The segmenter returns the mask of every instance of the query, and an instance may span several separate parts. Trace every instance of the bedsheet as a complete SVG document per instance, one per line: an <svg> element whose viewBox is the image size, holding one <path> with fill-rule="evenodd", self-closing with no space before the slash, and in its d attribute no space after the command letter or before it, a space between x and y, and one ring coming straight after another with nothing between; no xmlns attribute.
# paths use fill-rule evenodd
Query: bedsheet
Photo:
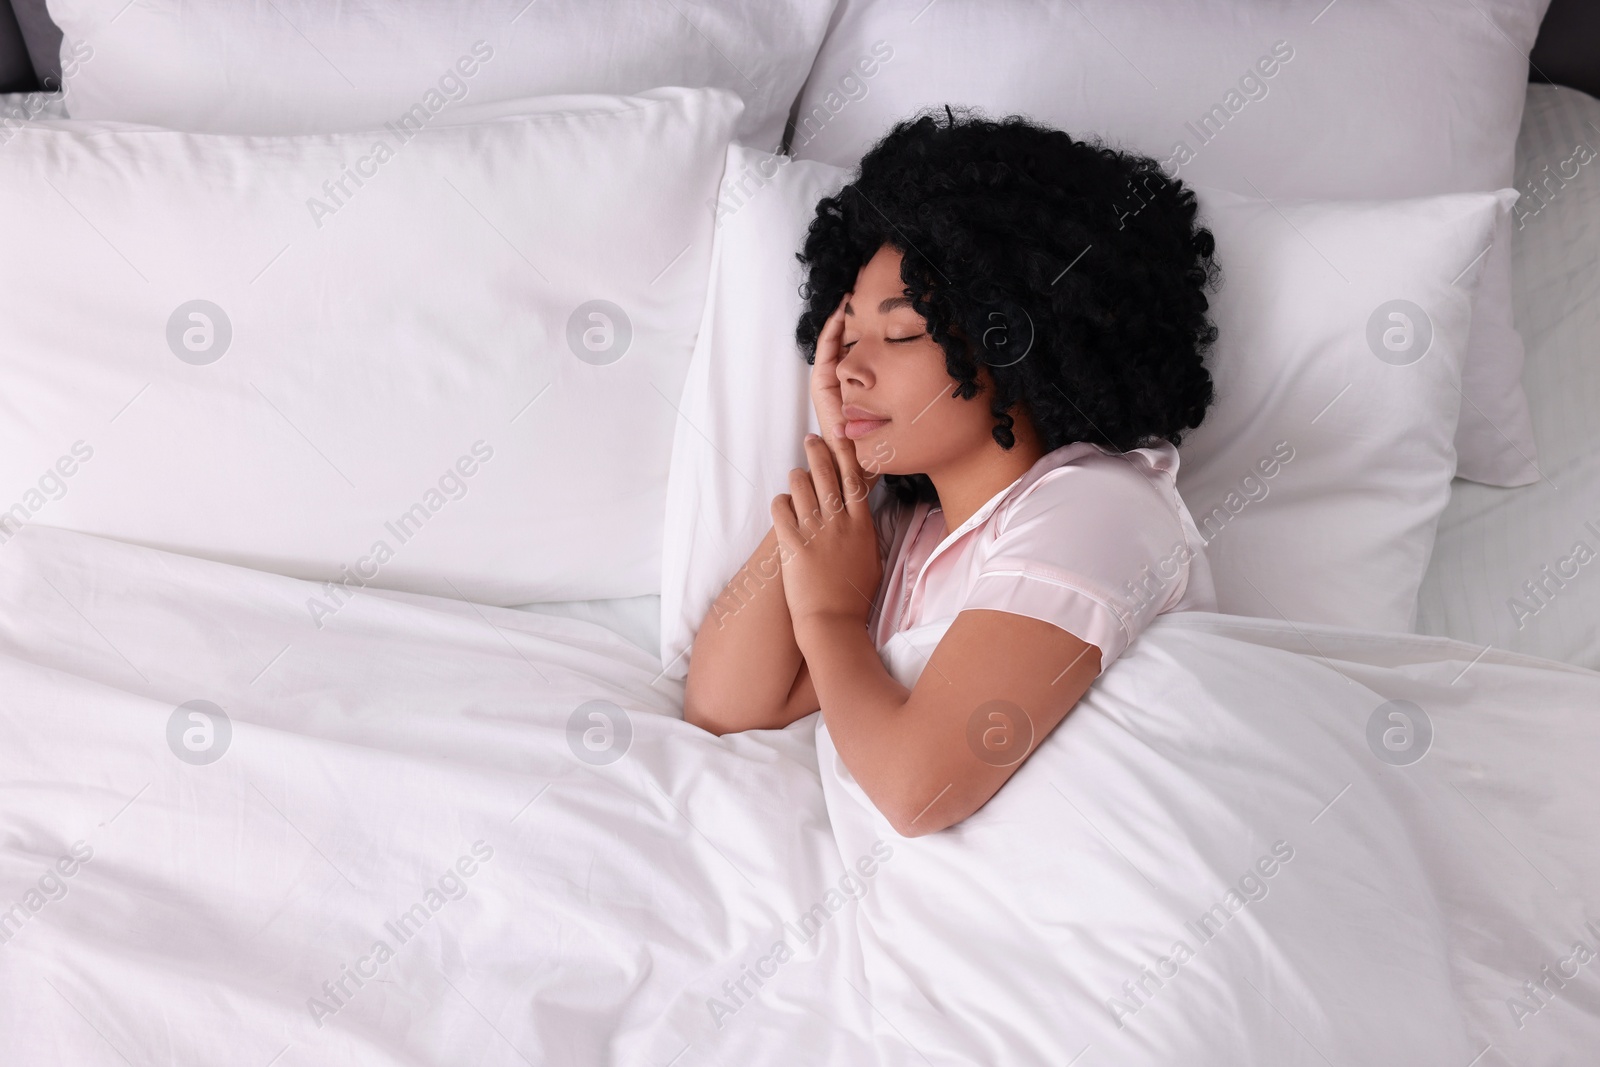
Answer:
<svg viewBox="0 0 1600 1067"><path fill-rule="evenodd" d="M1020 1063L1093 1064L1568 1064L1600 1044L1599 673L1457 642L1195 613L1162 615L983 810L950 832L900 839L864 801L816 715L781 730L714 738L680 720L681 692L645 650L589 621L368 588L317 629L305 607L312 583L32 525L0 547L0 1026L7 1063L484 1064Z"/></svg>

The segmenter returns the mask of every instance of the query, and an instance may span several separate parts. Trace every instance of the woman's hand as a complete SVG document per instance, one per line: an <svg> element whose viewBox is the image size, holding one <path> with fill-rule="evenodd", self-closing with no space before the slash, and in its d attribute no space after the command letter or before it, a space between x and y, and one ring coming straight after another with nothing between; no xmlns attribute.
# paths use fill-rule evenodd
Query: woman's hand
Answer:
<svg viewBox="0 0 1600 1067"><path fill-rule="evenodd" d="M838 375L838 365L842 356L842 339L845 307L853 293L847 291L819 334L810 380L810 390L822 437L831 446L837 436L840 444L851 453L865 478L865 488L869 491L875 486L881 474L882 448L877 449L872 456L863 457L856 450L854 442L843 437L845 424L841 387Z"/></svg>
<svg viewBox="0 0 1600 1067"><path fill-rule="evenodd" d="M810 388L821 434L828 441L843 433L845 421L842 412L842 398L837 366L841 356L844 309L852 294L846 292L833 312L826 321L819 334L810 379Z"/></svg>
<svg viewBox="0 0 1600 1067"><path fill-rule="evenodd" d="M823 617L848 619L866 626L882 575L882 563L873 516L867 504L868 478L857 462L852 441L836 436L831 444L809 434L804 444L811 470L794 469L790 473L791 493L776 495L770 506L789 611L795 624Z"/></svg>

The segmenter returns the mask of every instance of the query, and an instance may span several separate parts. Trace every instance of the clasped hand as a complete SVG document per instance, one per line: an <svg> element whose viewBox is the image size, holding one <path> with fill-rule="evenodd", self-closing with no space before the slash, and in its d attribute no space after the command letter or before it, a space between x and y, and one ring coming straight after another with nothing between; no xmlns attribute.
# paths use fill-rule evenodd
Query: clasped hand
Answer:
<svg viewBox="0 0 1600 1067"><path fill-rule="evenodd" d="M871 484L859 466L850 440L838 438L832 448L816 436L808 434L805 445L810 468L790 471L790 493L777 495L771 505L786 596L792 620L799 622L825 617L867 623L881 578L882 562L874 521L866 499Z"/></svg>
<svg viewBox="0 0 1600 1067"><path fill-rule="evenodd" d="M846 294L820 332L811 377L812 398L825 439L809 433L804 445L809 468L789 471L790 492L774 497L770 510L778 542L785 592L792 619L797 623L821 617L842 618L866 624L882 577L882 557L867 496L878 478L876 462L870 475L860 464L853 441L845 437L838 369Z"/></svg>

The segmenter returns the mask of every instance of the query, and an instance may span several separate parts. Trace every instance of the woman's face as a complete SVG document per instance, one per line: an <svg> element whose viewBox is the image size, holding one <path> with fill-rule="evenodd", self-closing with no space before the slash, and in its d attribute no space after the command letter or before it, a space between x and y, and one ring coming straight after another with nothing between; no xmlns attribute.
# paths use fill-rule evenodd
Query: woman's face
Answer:
<svg viewBox="0 0 1600 1067"><path fill-rule="evenodd" d="M991 432L994 422L987 399L993 383L985 367L978 367L979 393L970 401L953 396L958 383L947 372L945 352L928 333L925 320L911 308L900 274L902 254L887 243L860 269L845 312L838 371L847 435L853 439L862 468L890 474L932 473L959 463L986 448L998 449Z"/></svg>

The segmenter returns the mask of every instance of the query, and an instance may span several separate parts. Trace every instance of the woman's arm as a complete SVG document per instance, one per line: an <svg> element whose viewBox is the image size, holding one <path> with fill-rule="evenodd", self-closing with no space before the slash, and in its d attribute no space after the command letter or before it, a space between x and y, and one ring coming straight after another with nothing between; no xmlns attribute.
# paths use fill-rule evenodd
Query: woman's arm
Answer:
<svg viewBox="0 0 1600 1067"><path fill-rule="evenodd" d="M795 633L814 677L829 733L841 757L872 802L902 836L920 836L961 822L988 801L1079 700L1100 672L1100 649L1053 624L1007 611L971 610L960 612L934 651L911 691L890 676L856 618L813 614L795 619Z"/></svg>
<svg viewBox="0 0 1600 1067"><path fill-rule="evenodd" d="M877 589L882 569L870 511L850 488L861 481L853 452L836 439L832 448L813 437L806 444L811 473L791 471L791 493L774 499L772 509L794 633L837 751L873 803L902 836L916 836L954 825L981 807L1067 714L1100 672L1100 649L1053 623L1009 611L970 609L959 612L910 691L889 674L869 635L862 590ZM814 514L820 500L838 496L842 479L846 505L815 530L803 530L799 516Z"/></svg>
<svg viewBox="0 0 1600 1067"><path fill-rule="evenodd" d="M750 729L781 728L819 709L811 680L798 647L783 586L776 532L769 529L767 536L713 602L695 637L685 688L685 720L715 734Z"/></svg>
<svg viewBox="0 0 1600 1067"><path fill-rule="evenodd" d="M811 678L798 647L783 584L779 542L772 528L711 606L696 635L685 690L685 720L716 734L747 729L781 728L820 708ZM819 334L810 380L811 399L824 433L839 432L843 426L841 391L837 373L845 305L851 294L847 290ZM858 470L857 486L863 501L878 475Z"/></svg>

